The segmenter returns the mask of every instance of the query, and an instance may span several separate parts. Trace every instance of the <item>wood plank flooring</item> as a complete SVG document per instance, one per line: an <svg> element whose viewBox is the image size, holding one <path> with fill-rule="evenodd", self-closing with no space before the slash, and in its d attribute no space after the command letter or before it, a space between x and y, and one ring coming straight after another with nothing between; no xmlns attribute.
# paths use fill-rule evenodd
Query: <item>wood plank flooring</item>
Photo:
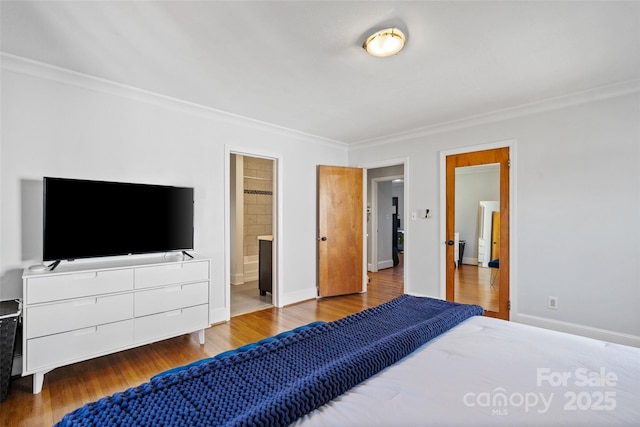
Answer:
<svg viewBox="0 0 640 427"><path fill-rule="evenodd" d="M499 305L499 279L497 276L491 285L491 277L493 269L486 267L479 267L475 265L464 265L455 269L455 296L454 301L466 304L477 304L483 307L487 311L492 311L497 312Z"/></svg>
<svg viewBox="0 0 640 427"><path fill-rule="evenodd" d="M49 427L60 420L65 414L87 403L140 384L159 372L225 351L317 320L331 321L388 301L403 293L403 267L399 266L369 274L371 280L366 293L304 301L281 309L271 308L234 317L228 322L214 326L206 330L206 344L199 345L196 334L187 335L56 369L45 375L43 390L39 395L32 395L31 376L13 378L6 401L0 404L0 426L9 427Z"/></svg>

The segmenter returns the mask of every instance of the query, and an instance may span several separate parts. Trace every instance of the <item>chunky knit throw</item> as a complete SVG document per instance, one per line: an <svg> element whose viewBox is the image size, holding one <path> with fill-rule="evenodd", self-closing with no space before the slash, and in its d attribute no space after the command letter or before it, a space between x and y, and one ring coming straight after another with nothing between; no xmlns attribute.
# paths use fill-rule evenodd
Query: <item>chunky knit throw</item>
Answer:
<svg viewBox="0 0 640 427"><path fill-rule="evenodd" d="M285 426L335 398L366 379L401 359L425 343L469 317L483 314L483 308L473 305L464 305L440 300L403 295L387 303L335 321L317 325L232 355L192 366L167 375L156 376L149 382L88 404L64 416L57 426Z"/></svg>

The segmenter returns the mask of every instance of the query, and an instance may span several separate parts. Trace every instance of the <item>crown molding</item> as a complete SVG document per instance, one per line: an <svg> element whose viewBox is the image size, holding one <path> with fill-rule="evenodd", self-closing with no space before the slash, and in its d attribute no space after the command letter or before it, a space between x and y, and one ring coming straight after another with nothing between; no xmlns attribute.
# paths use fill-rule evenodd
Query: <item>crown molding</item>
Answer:
<svg viewBox="0 0 640 427"><path fill-rule="evenodd" d="M640 79L635 79L544 100L519 106L490 112L414 129L403 132L349 144L246 117L134 87L11 54L0 52L0 67L5 70L65 84L81 88L182 111L268 132L282 134L309 142L347 151L352 151L377 147L417 138L530 115L625 95L640 92Z"/></svg>
<svg viewBox="0 0 640 427"><path fill-rule="evenodd" d="M10 54L0 52L0 67L5 70L42 79L53 81L80 88L150 104L219 120L224 122L272 133L280 134L300 139L306 142L318 144L347 151L348 147L346 143L314 135L224 111L138 88L41 62Z"/></svg>
<svg viewBox="0 0 640 427"><path fill-rule="evenodd" d="M414 129L399 133L350 144L349 151L365 149L396 143L425 136L443 133L506 120L569 107L601 100L640 92L640 79L635 79L560 96L551 98L510 108L498 110L419 128Z"/></svg>

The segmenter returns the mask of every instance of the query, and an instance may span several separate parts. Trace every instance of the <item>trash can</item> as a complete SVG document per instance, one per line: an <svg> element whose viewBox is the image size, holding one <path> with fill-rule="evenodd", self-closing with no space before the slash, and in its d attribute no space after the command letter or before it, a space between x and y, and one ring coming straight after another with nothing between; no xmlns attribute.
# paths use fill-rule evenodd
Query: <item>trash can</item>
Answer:
<svg viewBox="0 0 640 427"><path fill-rule="evenodd" d="M2 301L0 304L0 402L4 402L7 395L12 372L16 334L20 313L20 305L19 301Z"/></svg>

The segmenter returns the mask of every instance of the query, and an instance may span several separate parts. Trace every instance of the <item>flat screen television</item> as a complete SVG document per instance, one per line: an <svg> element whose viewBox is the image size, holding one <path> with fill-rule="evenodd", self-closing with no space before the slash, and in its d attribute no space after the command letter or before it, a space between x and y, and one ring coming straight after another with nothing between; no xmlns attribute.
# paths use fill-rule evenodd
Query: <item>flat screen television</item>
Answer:
<svg viewBox="0 0 640 427"><path fill-rule="evenodd" d="M86 258L193 250L194 245L193 231L194 207L194 188L182 187L44 177L43 183L44 189L43 261L56 261Z"/></svg>

